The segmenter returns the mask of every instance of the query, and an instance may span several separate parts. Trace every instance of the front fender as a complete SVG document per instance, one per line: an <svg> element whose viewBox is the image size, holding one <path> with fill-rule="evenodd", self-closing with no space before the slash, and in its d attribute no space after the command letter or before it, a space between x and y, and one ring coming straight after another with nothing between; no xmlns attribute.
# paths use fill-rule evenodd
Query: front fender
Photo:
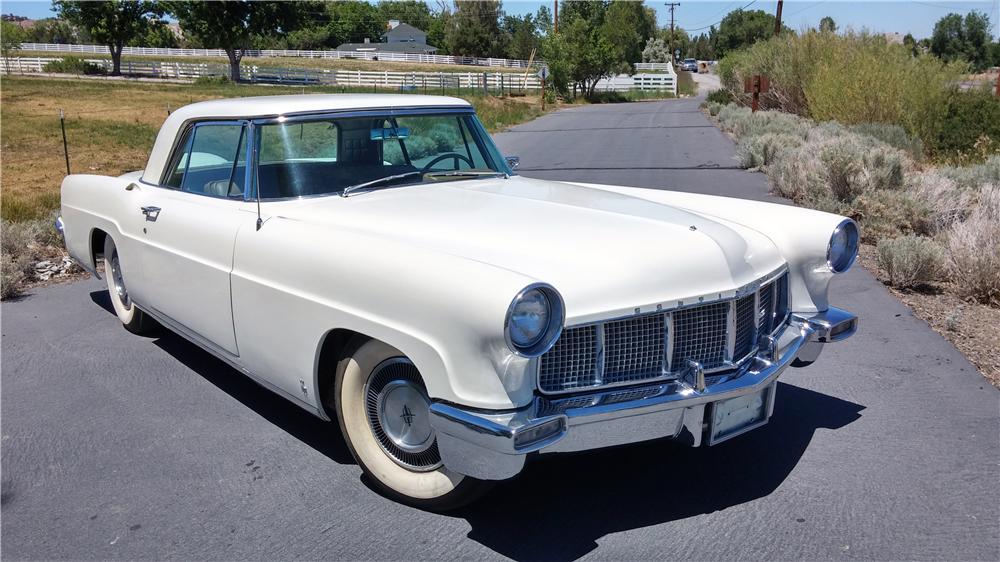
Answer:
<svg viewBox="0 0 1000 562"><path fill-rule="evenodd" d="M348 329L383 341L407 355L420 370L431 398L487 409L513 408L529 403L533 391L529 360L517 357L507 347L503 333L505 314L513 297L536 280L522 274L472 260L415 247L392 237L384 237L273 216L258 230L242 229L237 237L232 278L233 315L242 364L283 389L320 409L316 353L330 329Z"/></svg>

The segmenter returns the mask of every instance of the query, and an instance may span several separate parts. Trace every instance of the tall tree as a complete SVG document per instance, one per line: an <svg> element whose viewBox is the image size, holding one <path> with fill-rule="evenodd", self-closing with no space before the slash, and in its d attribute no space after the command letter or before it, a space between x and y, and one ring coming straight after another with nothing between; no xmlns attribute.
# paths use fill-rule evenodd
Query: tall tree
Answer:
<svg viewBox="0 0 1000 562"><path fill-rule="evenodd" d="M759 10L736 10L731 12L721 21L716 37L715 45L716 55L722 57L728 52L749 46L760 40L773 36L775 24L775 18L772 14ZM788 31L787 26L782 29Z"/></svg>
<svg viewBox="0 0 1000 562"><path fill-rule="evenodd" d="M427 32L431 25L432 16L429 7L425 2L417 0L380 0L377 7L382 19L386 21L395 20L405 23Z"/></svg>
<svg viewBox="0 0 1000 562"><path fill-rule="evenodd" d="M526 14L521 16L504 15L502 31L509 36L508 50L505 56L508 58L526 60L531 56L531 52L537 50L541 44L534 15Z"/></svg>
<svg viewBox="0 0 1000 562"><path fill-rule="evenodd" d="M964 60L970 63L974 70L980 71L986 68L991 62L990 46L991 36L989 32L990 24L988 16L982 12L971 11L963 18L960 14L952 13L945 16L936 23L930 41L930 52L946 61Z"/></svg>
<svg viewBox="0 0 1000 562"><path fill-rule="evenodd" d="M830 33L836 33L837 29L837 26L834 19L829 16L825 16L820 20L819 27L819 32Z"/></svg>
<svg viewBox="0 0 1000 562"><path fill-rule="evenodd" d="M649 38L655 35L657 29L655 12L645 6L642 1L616 0L607 7L601 27L601 33L608 43L618 51L619 57L624 64L633 64L642 60L643 48Z"/></svg>
<svg viewBox="0 0 1000 562"><path fill-rule="evenodd" d="M24 42L26 35L22 27L17 23L5 20L0 23L0 56L2 56L6 72L10 75L10 57L17 51L21 49L21 43Z"/></svg>
<svg viewBox="0 0 1000 562"><path fill-rule="evenodd" d="M446 34L446 40L453 55L484 57L504 57L506 49L507 38L500 28L500 21L502 17L502 3L498 0L455 0L454 11L449 23Z"/></svg>
<svg viewBox="0 0 1000 562"><path fill-rule="evenodd" d="M240 81L240 63L245 53L260 37L280 32L295 21L294 3L282 2L220 1L216 2L185 1L181 0L161 3L176 17L185 33L193 36L207 48L221 48L226 52L230 65L230 77L235 82Z"/></svg>
<svg viewBox="0 0 1000 562"><path fill-rule="evenodd" d="M59 16L77 26L85 29L93 40L108 47L113 63L112 75L120 75L122 49L128 42L143 35L148 31L152 17L162 14L162 8L153 1L111 0L97 2L85 1L57 0L52 4Z"/></svg>

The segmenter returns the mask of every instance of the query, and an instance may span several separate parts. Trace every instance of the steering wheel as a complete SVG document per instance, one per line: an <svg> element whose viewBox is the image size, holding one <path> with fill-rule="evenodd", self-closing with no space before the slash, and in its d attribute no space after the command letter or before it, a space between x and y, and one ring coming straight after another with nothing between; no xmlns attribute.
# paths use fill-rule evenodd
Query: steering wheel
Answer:
<svg viewBox="0 0 1000 562"><path fill-rule="evenodd" d="M455 165L455 169L458 170L458 159L462 160L469 164L470 168L475 168L475 165L469 157L458 153L452 152L440 155L432 160L421 169L421 174L426 173L432 169L434 165L449 158L452 158L456 160Z"/></svg>

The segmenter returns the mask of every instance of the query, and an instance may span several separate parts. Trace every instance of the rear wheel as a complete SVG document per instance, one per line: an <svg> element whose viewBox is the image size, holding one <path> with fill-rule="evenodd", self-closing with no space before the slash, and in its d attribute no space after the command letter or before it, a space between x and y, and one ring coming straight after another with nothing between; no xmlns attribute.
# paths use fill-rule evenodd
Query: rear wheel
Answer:
<svg viewBox="0 0 1000 562"><path fill-rule="evenodd" d="M120 258L115 243L111 236L106 236L104 250L104 271L111 301L117 315L127 330L137 334L149 333L157 328L157 323L136 307L130 298L122 271Z"/></svg>
<svg viewBox="0 0 1000 562"><path fill-rule="evenodd" d="M429 415L430 402L421 377L413 363L395 348L374 339L356 343L353 353L339 363L334 384L334 398L339 423L353 456L378 489L395 500L420 508L438 511L458 508L473 501L489 489L490 483L452 472L443 466Z"/></svg>

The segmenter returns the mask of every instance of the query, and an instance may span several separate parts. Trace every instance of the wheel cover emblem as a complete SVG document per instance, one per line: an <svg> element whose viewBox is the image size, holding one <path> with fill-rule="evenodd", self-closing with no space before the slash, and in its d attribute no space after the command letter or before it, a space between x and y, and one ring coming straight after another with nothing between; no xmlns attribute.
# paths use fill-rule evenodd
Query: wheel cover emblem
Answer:
<svg viewBox="0 0 1000 562"><path fill-rule="evenodd" d="M403 408L403 412L400 417L402 418L407 427L412 427L413 420L415 416L410 410L408 406L404 404Z"/></svg>

